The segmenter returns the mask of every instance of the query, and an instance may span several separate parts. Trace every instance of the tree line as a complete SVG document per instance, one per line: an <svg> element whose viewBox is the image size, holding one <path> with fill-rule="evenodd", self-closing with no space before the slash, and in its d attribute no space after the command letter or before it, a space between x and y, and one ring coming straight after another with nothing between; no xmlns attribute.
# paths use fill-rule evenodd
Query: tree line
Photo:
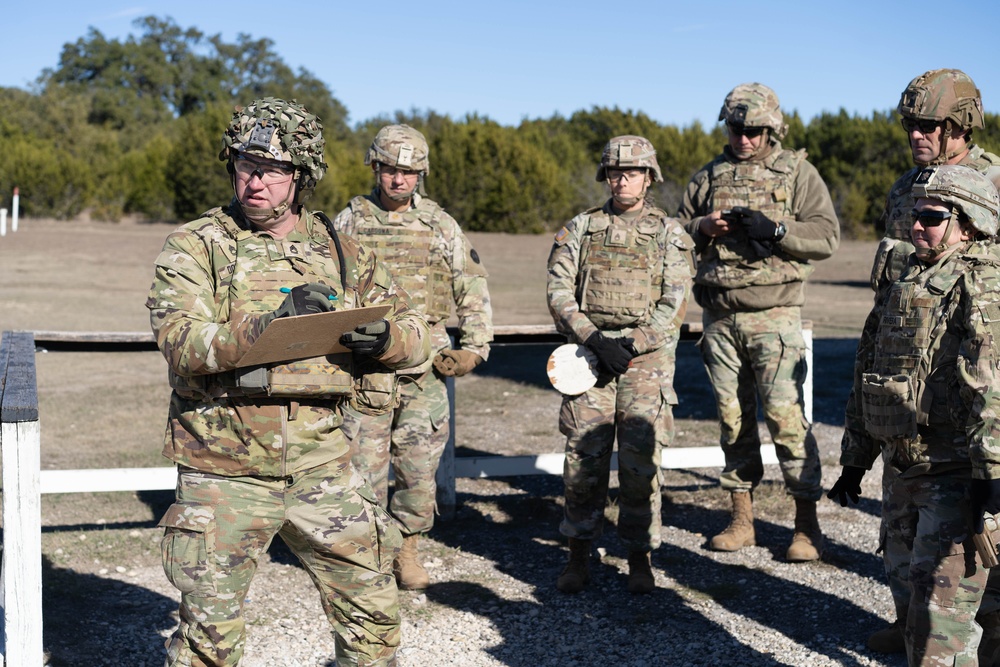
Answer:
<svg viewBox="0 0 1000 667"><path fill-rule="evenodd" d="M96 30L63 47L57 67L44 70L30 91L0 87L0 135L6 154L0 165L0 205L9 206L12 186L18 186L24 215L71 219L85 212L95 219L116 220L128 215L173 222L191 219L231 198L229 178L218 159L223 131L235 106L266 95L298 100L323 120L328 171L309 205L335 215L353 195L368 192L374 180L363 162L364 151L381 125L404 122L424 132L430 145L431 166L425 189L470 231L537 233L555 229L579 211L604 201L605 187L594 180L603 144L614 135L639 134L653 141L665 180L651 188L654 202L672 214L692 173L719 153L726 140L722 127L661 125L643 112L604 106L505 126L477 114L456 119L430 111L399 111L391 118L377 117L349 126L347 108L307 69L292 70L273 49L273 41L240 34L234 43L150 15L134 22L139 34L111 41ZM895 111L875 112L866 117L840 111L804 121L796 113L786 114L789 131L782 145L805 150L829 187L846 237L874 237L874 226L892 182L912 165L906 137ZM1000 154L1000 115L987 113L985 131L976 131L975 143Z"/></svg>

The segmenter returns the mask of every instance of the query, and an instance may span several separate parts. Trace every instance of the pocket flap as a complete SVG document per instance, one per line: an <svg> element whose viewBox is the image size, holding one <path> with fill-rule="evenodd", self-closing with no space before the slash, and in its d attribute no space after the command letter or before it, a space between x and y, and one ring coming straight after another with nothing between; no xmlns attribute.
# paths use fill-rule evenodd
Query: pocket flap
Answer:
<svg viewBox="0 0 1000 667"><path fill-rule="evenodd" d="M159 527L180 529L200 533L205 531L214 519L214 508L198 503L192 502L176 502L170 506L158 524Z"/></svg>

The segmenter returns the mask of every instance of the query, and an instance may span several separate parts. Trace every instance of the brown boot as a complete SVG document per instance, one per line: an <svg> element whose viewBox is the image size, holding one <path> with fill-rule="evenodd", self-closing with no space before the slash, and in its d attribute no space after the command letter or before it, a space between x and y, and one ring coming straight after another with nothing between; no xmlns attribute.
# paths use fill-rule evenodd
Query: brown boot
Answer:
<svg viewBox="0 0 1000 667"><path fill-rule="evenodd" d="M418 550L419 534L405 535L400 553L393 563L393 572L399 588L405 590L424 590L429 584L429 575L418 559Z"/></svg>
<svg viewBox="0 0 1000 667"><path fill-rule="evenodd" d="M561 592L572 594L580 592L590 581L589 568L588 564L591 550L591 540L586 540L574 538L569 538L569 561L557 580L557 587Z"/></svg>
<svg viewBox="0 0 1000 667"><path fill-rule="evenodd" d="M647 594L652 592L655 588L655 580L651 569L650 552L633 551L628 554L628 570L627 588L630 593L637 594Z"/></svg>
<svg viewBox="0 0 1000 667"><path fill-rule="evenodd" d="M867 647L872 651L885 654L905 653L905 645L903 629L901 623L897 620L890 625L870 635L867 641Z"/></svg>
<svg viewBox="0 0 1000 667"><path fill-rule="evenodd" d="M732 552L747 546L752 546L756 544L752 510L752 500L750 492L731 492L732 510L730 523L723 531L713 537L709 543L712 550Z"/></svg>
<svg viewBox="0 0 1000 667"><path fill-rule="evenodd" d="M824 539L819 527L816 512L816 502L795 498L796 510L794 534L785 558L790 562L802 562L819 560L823 549Z"/></svg>

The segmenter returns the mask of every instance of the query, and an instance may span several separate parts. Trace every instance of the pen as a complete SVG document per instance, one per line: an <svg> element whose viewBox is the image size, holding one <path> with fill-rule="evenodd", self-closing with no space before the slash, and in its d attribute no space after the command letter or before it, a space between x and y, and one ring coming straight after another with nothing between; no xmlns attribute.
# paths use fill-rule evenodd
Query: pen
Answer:
<svg viewBox="0 0 1000 667"><path fill-rule="evenodd" d="M288 294L291 293L291 288L285 287L281 287L279 291L282 293ZM337 295L333 294L328 295L328 300L334 301L338 299Z"/></svg>

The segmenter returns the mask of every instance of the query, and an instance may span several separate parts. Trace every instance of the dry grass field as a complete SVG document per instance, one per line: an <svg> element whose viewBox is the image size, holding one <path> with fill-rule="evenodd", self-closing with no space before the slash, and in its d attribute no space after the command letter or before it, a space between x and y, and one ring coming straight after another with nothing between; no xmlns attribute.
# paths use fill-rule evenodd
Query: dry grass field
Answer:
<svg viewBox="0 0 1000 667"><path fill-rule="evenodd" d="M0 238L0 330L75 331L149 331L144 303L155 257L171 227L163 224L70 222L22 219L20 231ZM159 453L168 395L164 361L157 353L37 353L43 469L166 466ZM159 567L156 521L170 499L170 493L115 493L48 496L43 497L43 551L46 561L46 644L54 664L74 664L68 644L80 640L71 630L79 621L56 600L86 604L92 586L115 589L108 578L128 578L133 573ZM544 362L551 346L496 347L489 363L458 382L456 429L459 454L523 454L562 451L562 438L555 427L560 396L544 381ZM867 281L874 243L845 242L835 257L819 264L808 289L804 317L815 323L815 420L826 466L833 467L856 337L872 301ZM552 237L470 234L489 271L496 324L551 324L545 304L545 263ZM678 362L678 445L713 445L717 436L710 388L692 344L681 344ZM707 470L706 475L680 479L675 502L688 502L696 491L705 507L722 508L724 499ZM758 503L779 518L787 518L788 507L777 484L772 491L762 490ZM170 601L156 596L160 634L168 630ZM687 321L700 321L696 305L688 311Z"/></svg>

